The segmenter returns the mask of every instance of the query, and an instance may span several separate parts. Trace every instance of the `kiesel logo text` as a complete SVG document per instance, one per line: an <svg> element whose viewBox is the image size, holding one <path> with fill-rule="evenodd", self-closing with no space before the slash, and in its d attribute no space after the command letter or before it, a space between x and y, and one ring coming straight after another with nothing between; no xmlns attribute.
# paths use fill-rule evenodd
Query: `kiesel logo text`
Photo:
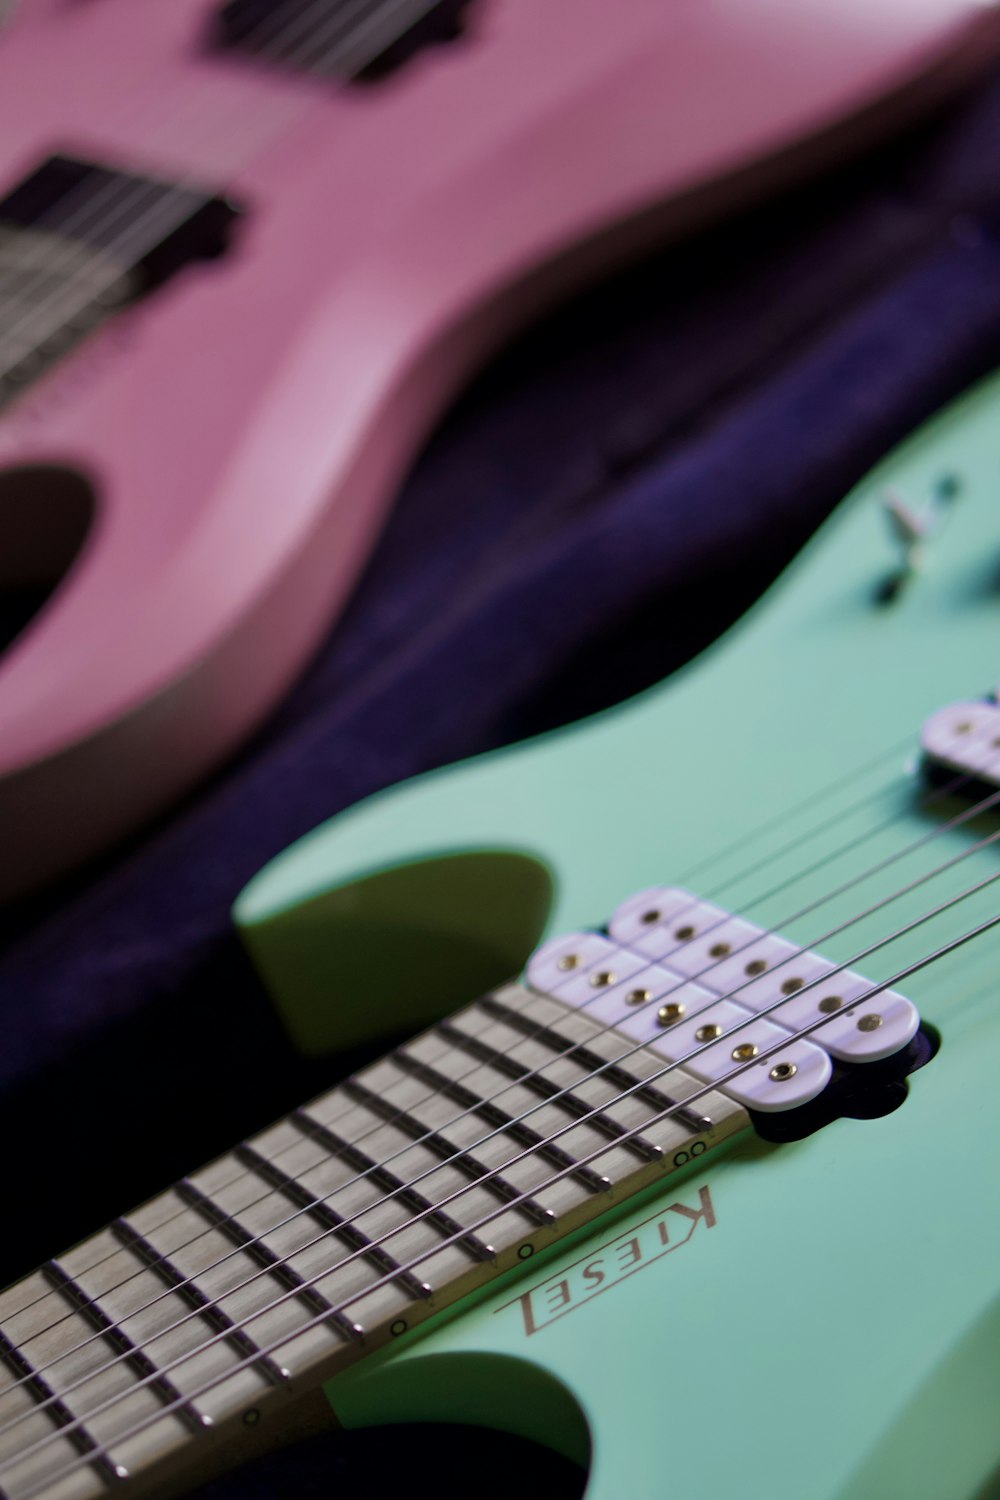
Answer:
<svg viewBox="0 0 1000 1500"><path fill-rule="evenodd" d="M537 1284L514 1300L520 1304L527 1336L535 1334L635 1273L688 1243L700 1223L707 1229L715 1228L717 1220L709 1189L706 1185L699 1188L699 1207L692 1208L678 1200L547 1280Z"/></svg>

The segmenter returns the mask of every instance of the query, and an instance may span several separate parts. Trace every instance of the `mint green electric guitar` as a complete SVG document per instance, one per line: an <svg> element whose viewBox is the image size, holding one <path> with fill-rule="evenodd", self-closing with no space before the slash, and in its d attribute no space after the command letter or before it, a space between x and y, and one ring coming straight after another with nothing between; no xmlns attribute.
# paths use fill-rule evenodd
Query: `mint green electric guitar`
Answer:
<svg viewBox="0 0 1000 1500"><path fill-rule="evenodd" d="M428 1031L35 1273L0 1297L0 1490L11 1500L180 1492L200 1477L318 1424L467 1419L534 1436L589 1465L588 1499L969 1500L991 1493L1000 1444L1000 721L1000 379L992 379L919 433L853 493L788 574L729 636L668 684L582 725L414 782L363 804L289 849L241 894L236 921L296 1040L314 1053L376 1034Z"/></svg>

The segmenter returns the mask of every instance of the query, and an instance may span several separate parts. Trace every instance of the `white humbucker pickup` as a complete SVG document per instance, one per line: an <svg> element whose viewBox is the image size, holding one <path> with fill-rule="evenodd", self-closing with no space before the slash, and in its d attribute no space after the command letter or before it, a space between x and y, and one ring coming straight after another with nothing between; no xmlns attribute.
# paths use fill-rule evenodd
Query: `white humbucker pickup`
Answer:
<svg viewBox="0 0 1000 1500"><path fill-rule="evenodd" d="M1000 786L1000 704L984 699L953 704L934 714L924 726L921 739L924 752L930 761Z"/></svg>
<svg viewBox="0 0 1000 1500"><path fill-rule="evenodd" d="M755 1110L780 1111L804 1104L820 1093L832 1075L831 1057L850 1063L872 1062L894 1055L909 1043L921 1023L916 1007L902 995L886 988L864 1000L872 982L681 889L663 887L642 891L622 904L611 918L608 935L579 931L546 943L529 961L526 978L532 988L586 1011L590 1017L653 1049L705 1082L714 1082L735 1101ZM793 1035L815 1025L807 1037ZM763 1053L758 1066L746 1066Z"/></svg>

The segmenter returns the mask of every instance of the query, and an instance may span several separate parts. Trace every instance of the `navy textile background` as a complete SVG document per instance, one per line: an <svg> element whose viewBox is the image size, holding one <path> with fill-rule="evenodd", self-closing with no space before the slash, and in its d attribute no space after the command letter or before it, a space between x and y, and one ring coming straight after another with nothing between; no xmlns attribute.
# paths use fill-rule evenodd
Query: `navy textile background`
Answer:
<svg viewBox="0 0 1000 1500"><path fill-rule="evenodd" d="M887 151L645 265L565 309L494 364L435 436L410 479L350 611L267 732L181 811L100 869L0 917L0 1135L4 1148L4 1200L20 1231L0 1244L0 1283L334 1080L345 1064L307 1065L291 1053L227 927L230 901L264 861L318 821L391 781L596 708L664 675L737 616L869 465L943 401L1000 361L1000 82ZM212 1494L382 1493L384 1454L367 1439L335 1437ZM512 1448L499 1457L551 1498L580 1485L570 1469ZM456 1445L437 1492L460 1494L463 1445Z"/></svg>

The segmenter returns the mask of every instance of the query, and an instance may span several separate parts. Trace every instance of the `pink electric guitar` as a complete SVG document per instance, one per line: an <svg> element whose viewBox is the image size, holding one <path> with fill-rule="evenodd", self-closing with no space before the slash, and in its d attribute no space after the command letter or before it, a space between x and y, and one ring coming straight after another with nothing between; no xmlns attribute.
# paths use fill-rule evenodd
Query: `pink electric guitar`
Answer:
<svg viewBox="0 0 1000 1500"><path fill-rule="evenodd" d="M315 647L361 567L402 470L460 379L523 319L602 268L859 144L957 86L996 51L998 15L974 0L714 0L162 0L25 0L0 35L0 587L61 582L0 660L0 898L26 890L107 846L189 787L262 719Z"/></svg>

